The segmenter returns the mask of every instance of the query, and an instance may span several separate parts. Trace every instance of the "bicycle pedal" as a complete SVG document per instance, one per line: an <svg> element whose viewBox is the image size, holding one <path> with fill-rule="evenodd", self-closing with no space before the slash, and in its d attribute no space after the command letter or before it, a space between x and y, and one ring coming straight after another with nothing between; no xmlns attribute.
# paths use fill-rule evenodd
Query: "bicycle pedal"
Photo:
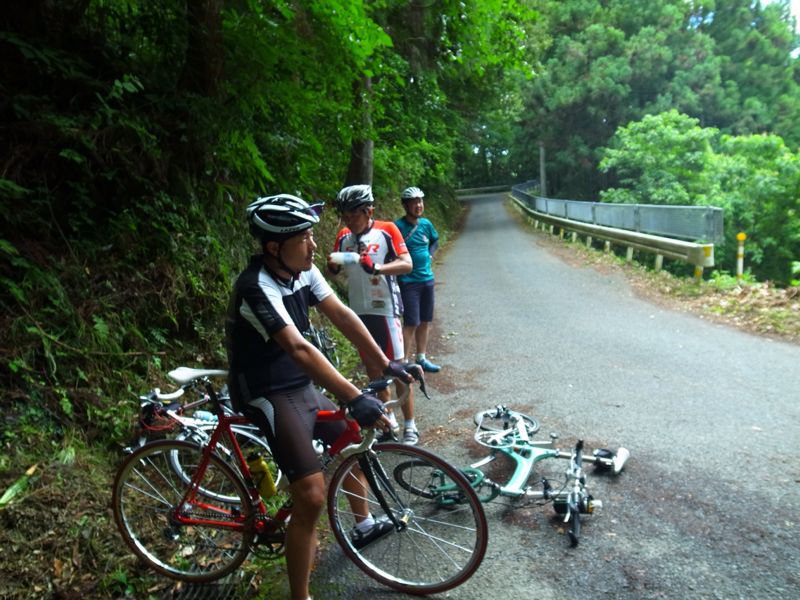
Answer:
<svg viewBox="0 0 800 600"><path fill-rule="evenodd" d="M602 500L597 500L592 499L588 501L587 512L589 514L593 513L597 510L602 509L603 505Z"/></svg>
<svg viewBox="0 0 800 600"><path fill-rule="evenodd" d="M269 532L259 533L256 538L256 544L261 545L267 545L280 544L284 543L285 539L285 535L283 531L277 531L273 532Z"/></svg>
<svg viewBox="0 0 800 600"><path fill-rule="evenodd" d="M620 447L612 460L614 474L619 474L624 467L626 462L630 456L630 451L623 447Z"/></svg>

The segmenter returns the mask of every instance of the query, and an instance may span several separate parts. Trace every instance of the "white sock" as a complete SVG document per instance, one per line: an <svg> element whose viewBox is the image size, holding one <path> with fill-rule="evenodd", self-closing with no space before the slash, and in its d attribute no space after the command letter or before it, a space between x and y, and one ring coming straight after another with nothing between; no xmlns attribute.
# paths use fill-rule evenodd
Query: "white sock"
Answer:
<svg viewBox="0 0 800 600"><path fill-rule="evenodd" d="M362 521L356 524L356 529L362 533L366 531L373 526L375 522L373 516L370 514Z"/></svg>
<svg viewBox="0 0 800 600"><path fill-rule="evenodd" d="M411 419L406 419L404 423L404 428L407 429L411 429L416 430L415 419L413 418Z"/></svg>
<svg viewBox="0 0 800 600"><path fill-rule="evenodd" d="M397 421L395 414L393 412L388 414L389 420L392 428L396 428L398 424Z"/></svg>
<svg viewBox="0 0 800 600"><path fill-rule="evenodd" d="M424 353L418 353L417 356L417 361L421 361L425 360L426 356L426 354Z"/></svg>

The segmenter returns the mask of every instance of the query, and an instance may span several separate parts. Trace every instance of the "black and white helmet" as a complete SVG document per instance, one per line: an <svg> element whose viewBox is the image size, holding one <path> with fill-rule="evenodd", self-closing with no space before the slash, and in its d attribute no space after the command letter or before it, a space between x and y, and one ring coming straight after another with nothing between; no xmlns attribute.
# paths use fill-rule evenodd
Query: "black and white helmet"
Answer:
<svg viewBox="0 0 800 600"><path fill-rule="evenodd" d="M348 212L362 207L374 204L374 200L371 187L370 185L360 184L346 187L340 190L335 201L335 208L338 213Z"/></svg>
<svg viewBox="0 0 800 600"><path fill-rule="evenodd" d="M280 194L275 196L261 197L249 205L246 210L247 218L251 233L256 237L262 240L278 240L285 239L310 228L319 222L319 216L322 211L323 203L310 205L299 197L287 194Z"/></svg>
<svg viewBox="0 0 800 600"><path fill-rule="evenodd" d="M401 199L404 201L416 198L424 198L424 194L422 190L417 187L413 186L407 188L402 192Z"/></svg>

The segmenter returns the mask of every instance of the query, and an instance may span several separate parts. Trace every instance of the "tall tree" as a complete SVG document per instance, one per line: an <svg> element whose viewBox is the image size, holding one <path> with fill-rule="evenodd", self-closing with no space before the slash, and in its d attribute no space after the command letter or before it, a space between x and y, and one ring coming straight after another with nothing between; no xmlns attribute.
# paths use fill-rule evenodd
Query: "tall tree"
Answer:
<svg viewBox="0 0 800 600"><path fill-rule="evenodd" d="M675 109L700 119L701 124L734 133L780 130L792 144L793 131L800 119L796 109L800 96L795 92L797 59L789 55L797 39L792 35L787 15L776 6L761 10L759 2L733 0L729 2L662 0L644 3L633 0L567 0L544 2L542 11L554 36L541 75L533 82L526 103L527 113L518 145L523 156L534 159L539 141L544 141L548 151L548 178L552 192L563 197L596 199L600 190L616 184L612 173L598 173L599 148L604 147L618 127L647 115ZM728 17L730 6L738 6L739 21ZM767 73L760 90L758 86L762 65ZM529 160L528 173L538 172L534 161ZM727 46L718 42L723 31L727 32ZM750 92L745 98L739 91L745 87ZM726 9L717 15L716 4ZM756 25L743 23L749 17Z"/></svg>

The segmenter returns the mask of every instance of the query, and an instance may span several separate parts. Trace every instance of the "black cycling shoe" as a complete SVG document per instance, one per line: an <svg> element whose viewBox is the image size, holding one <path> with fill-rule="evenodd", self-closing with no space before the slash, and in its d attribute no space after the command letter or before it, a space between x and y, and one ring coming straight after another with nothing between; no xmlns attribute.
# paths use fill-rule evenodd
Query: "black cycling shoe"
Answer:
<svg viewBox="0 0 800 600"><path fill-rule="evenodd" d="M375 438L377 443L396 442L400 441L397 435L397 429L390 429L386 430L379 430Z"/></svg>
<svg viewBox="0 0 800 600"><path fill-rule="evenodd" d="M352 529L350 534L352 546L359 550L378 539L386 535L394 530L394 524L385 516L376 520L370 528L366 531L362 533L356 526Z"/></svg>

